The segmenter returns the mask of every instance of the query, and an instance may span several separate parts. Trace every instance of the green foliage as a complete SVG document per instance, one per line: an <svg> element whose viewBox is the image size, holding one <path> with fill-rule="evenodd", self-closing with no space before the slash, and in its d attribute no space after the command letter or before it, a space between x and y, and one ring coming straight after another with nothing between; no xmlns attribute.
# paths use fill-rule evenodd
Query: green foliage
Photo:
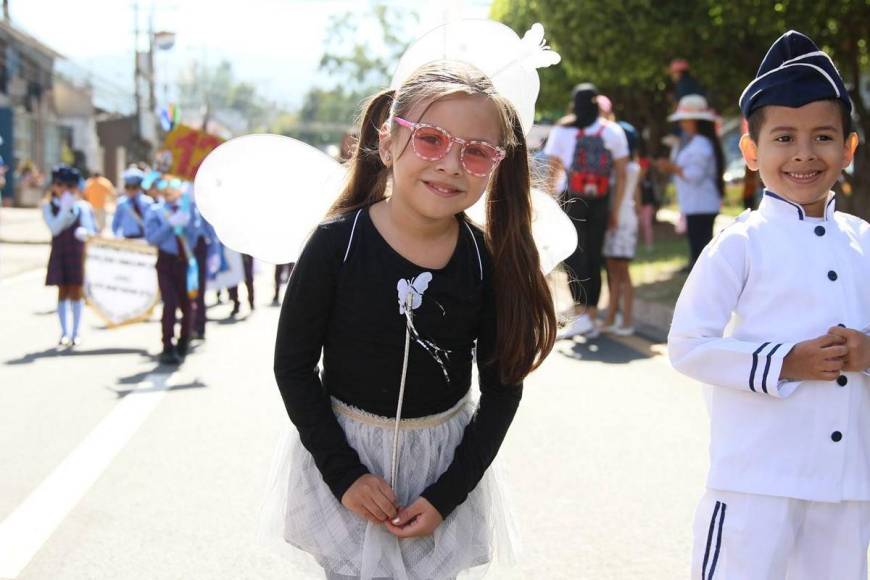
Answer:
<svg viewBox="0 0 870 580"><path fill-rule="evenodd" d="M544 25L548 42L563 57L560 66L541 71L542 93L539 102L539 117L551 119L567 106L573 84L585 81L593 82L614 101L616 116L646 130L655 144L665 129L665 117L675 104L669 97L670 83L666 68L675 56L689 60L694 76L706 87L711 105L724 115L738 115L737 100L743 89L753 77L770 44L786 30L795 29L807 34L832 56L849 85L864 135L870 135L870 111L855 89L866 81L870 59L870 0L781 0L775 3L762 0L708 0L686 1L621 0L610 2L587 0L494 0L490 15L520 33L537 21ZM863 146L856 161L855 191L870 201L870 153ZM857 213L870 216L869 201Z"/></svg>
<svg viewBox="0 0 870 580"><path fill-rule="evenodd" d="M400 37L397 31L406 28L408 21L418 19L415 12L377 2L370 12L362 15L350 12L332 17L326 35L325 43L326 51L321 59L319 69L338 82L334 88L313 87L306 95L299 116L300 124L284 133L314 145L337 143L351 126L359 113L362 102L369 96L389 84L391 73L408 44L408 40Z"/></svg>
<svg viewBox="0 0 870 580"><path fill-rule="evenodd" d="M417 13L379 3L373 6L371 12L361 18L353 13L345 13L332 17L327 31L325 44L327 49L320 61L320 70L334 76L341 77L353 92L372 92L388 83L393 69L408 45L408 40L400 37L395 31L406 27L409 21L418 21ZM336 48L347 47L350 39L358 39L343 52L330 52ZM365 41L360 41L361 32L372 32L364 35Z"/></svg>
<svg viewBox="0 0 870 580"><path fill-rule="evenodd" d="M237 80L230 61L223 61L215 67L206 67L195 61L180 75L179 84L180 103L183 110L204 110L210 116L220 119L222 115L236 119L241 118L246 126L241 128L245 131L251 131L263 127L271 113L272 106L257 93L256 87L250 83Z"/></svg>

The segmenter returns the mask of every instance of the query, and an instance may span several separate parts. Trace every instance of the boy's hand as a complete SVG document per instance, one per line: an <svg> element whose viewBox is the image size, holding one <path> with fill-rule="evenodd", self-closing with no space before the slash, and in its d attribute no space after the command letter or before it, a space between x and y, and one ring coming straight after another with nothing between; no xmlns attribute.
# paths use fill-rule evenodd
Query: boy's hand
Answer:
<svg viewBox="0 0 870 580"><path fill-rule="evenodd" d="M607 229L612 230L617 228L619 223L619 215L617 210L612 210L608 216L608 220Z"/></svg>
<svg viewBox="0 0 870 580"><path fill-rule="evenodd" d="M779 379L802 380L835 380L844 368L846 357L849 351L842 336L828 334L817 338L797 343L784 359Z"/></svg>
<svg viewBox="0 0 870 580"><path fill-rule="evenodd" d="M407 538L431 535L443 520L441 515L427 499L420 497L409 506L400 510L398 516L394 519L388 521L384 524L389 532L400 538Z"/></svg>
<svg viewBox="0 0 870 580"><path fill-rule="evenodd" d="M848 350L843 366L843 370L849 372L860 372L870 368L870 337L858 330L841 327L833 327L827 332L831 335L839 337L843 339Z"/></svg>
<svg viewBox="0 0 870 580"><path fill-rule="evenodd" d="M372 474L365 474L357 479L348 489L341 498L342 505L359 516L374 523L382 523L396 517L398 513L394 492L384 479Z"/></svg>

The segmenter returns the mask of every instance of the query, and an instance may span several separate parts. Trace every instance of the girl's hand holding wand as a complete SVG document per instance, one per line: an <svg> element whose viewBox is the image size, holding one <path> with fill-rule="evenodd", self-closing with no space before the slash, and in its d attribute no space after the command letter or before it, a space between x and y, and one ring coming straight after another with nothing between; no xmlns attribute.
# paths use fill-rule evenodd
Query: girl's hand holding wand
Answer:
<svg viewBox="0 0 870 580"><path fill-rule="evenodd" d="M436 508L427 500L421 496L409 506L400 510L395 518L385 522L386 527L389 532L400 538L410 538L431 535L442 522L443 518Z"/></svg>
<svg viewBox="0 0 870 580"><path fill-rule="evenodd" d="M383 479L372 474L365 474L357 479L342 496L341 502L343 506L361 517L374 523L382 523L396 517L398 512L395 495L388 483Z"/></svg>

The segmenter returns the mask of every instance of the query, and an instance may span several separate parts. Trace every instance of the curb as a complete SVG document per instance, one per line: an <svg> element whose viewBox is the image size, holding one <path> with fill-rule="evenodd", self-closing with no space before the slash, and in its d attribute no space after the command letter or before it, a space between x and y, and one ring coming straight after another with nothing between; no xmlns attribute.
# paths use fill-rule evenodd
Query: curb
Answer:
<svg viewBox="0 0 870 580"><path fill-rule="evenodd" d="M634 300L634 310L633 314L635 321L636 334L653 342L660 343L666 343L672 320L674 311L674 307L665 304L637 299Z"/></svg>

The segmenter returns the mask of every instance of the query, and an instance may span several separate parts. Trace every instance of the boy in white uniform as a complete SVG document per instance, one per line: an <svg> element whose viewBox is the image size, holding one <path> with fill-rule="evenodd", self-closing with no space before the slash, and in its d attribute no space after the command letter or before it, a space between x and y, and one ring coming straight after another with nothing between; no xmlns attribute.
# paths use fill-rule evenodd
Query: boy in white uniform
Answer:
<svg viewBox="0 0 870 580"><path fill-rule="evenodd" d="M775 41L739 102L749 122L750 134L742 137L741 148L748 167L759 172L767 188L758 210L745 212L704 249L678 300L669 339L669 355L676 370L712 386L710 466L706 493L696 510L692 578L707 580L866 580L870 532L870 224L854 216L836 212L832 186L851 161L858 139L851 131L851 103L841 77L829 58L807 37L792 30Z"/></svg>

